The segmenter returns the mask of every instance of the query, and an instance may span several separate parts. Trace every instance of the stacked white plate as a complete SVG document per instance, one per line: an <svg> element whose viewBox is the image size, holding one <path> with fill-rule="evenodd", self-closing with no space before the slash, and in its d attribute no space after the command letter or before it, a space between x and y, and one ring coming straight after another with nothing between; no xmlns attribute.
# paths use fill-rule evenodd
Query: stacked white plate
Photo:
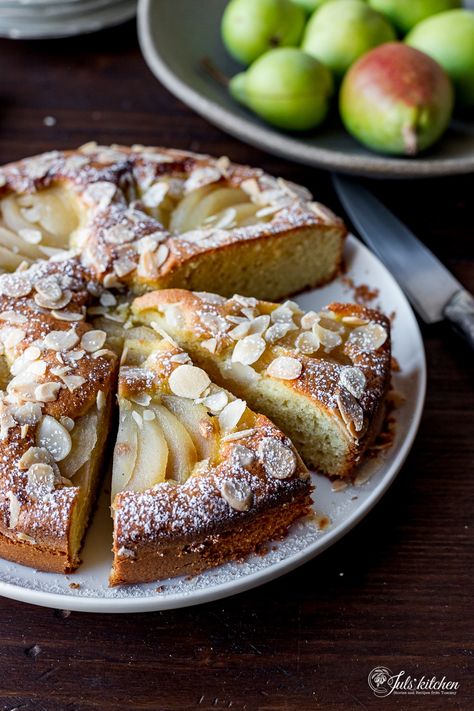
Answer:
<svg viewBox="0 0 474 711"><path fill-rule="evenodd" d="M42 39L64 37L93 32L121 23L133 17L136 12L137 0L0 0L0 36L16 39Z"/></svg>

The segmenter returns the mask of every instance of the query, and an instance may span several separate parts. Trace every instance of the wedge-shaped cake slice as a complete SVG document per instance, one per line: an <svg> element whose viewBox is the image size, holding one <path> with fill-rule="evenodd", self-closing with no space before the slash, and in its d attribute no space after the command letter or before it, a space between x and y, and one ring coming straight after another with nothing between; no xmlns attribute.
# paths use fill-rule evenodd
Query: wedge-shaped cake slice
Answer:
<svg viewBox="0 0 474 711"><path fill-rule="evenodd" d="M44 262L22 272L0 276L0 549L0 557L47 571L69 572L79 564L79 553L97 488L110 422L118 359L108 348L105 331L93 329L85 321L85 311L91 297L86 282L92 291L98 286L78 263L71 260L66 262Z"/></svg>
<svg viewBox="0 0 474 711"><path fill-rule="evenodd" d="M391 351L389 322L381 313L353 304L331 304L322 311L303 313L295 303L288 301L282 304L271 303L237 295L227 300L219 295L172 289L152 292L135 300L132 307L135 318L144 323L166 330L218 384L227 387L237 396L246 399L251 407L266 414L290 437L307 465L329 475L343 477L352 475L365 450L379 431L384 414L384 403L390 380Z"/></svg>
<svg viewBox="0 0 474 711"><path fill-rule="evenodd" d="M309 474L288 438L265 416L252 412L245 402L212 383L206 372L193 364L189 356L172 341L145 327L131 329L127 334L119 377L119 428L114 454L112 484L112 505L114 521L114 563L110 581L112 585L143 582L199 572L258 550L268 541L283 536L293 522L308 513L311 503Z"/></svg>

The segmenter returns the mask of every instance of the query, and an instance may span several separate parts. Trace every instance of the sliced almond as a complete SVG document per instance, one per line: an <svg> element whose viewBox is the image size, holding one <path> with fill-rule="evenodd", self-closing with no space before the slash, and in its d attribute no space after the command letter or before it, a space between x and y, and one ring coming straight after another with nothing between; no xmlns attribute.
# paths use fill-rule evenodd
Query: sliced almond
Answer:
<svg viewBox="0 0 474 711"><path fill-rule="evenodd" d="M286 479L293 475L296 469L297 460L293 451L279 440L274 437L264 437L259 443L257 451L266 472L269 476L279 479Z"/></svg>
<svg viewBox="0 0 474 711"><path fill-rule="evenodd" d="M94 352L102 348L106 340L107 336L106 332L102 330L91 330L84 333L81 339L81 346L85 351L90 352Z"/></svg>
<svg viewBox="0 0 474 711"><path fill-rule="evenodd" d="M231 461L234 466L241 467L245 468L251 464L255 460L256 456L254 452L250 449L244 445L240 444L235 444L232 450Z"/></svg>
<svg viewBox="0 0 474 711"><path fill-rule="evenodd" d="M28 495L36 497L53 491L58 480L58 478L52 466L46 463L34 463L29 467L27 474L27 481L26 488Z"/></svg>
<svg viewBox="0 0 474 711"><path fill-rule="evenodd" d="M342 418L350 433L355 437L362 432L364 424L364 413L362 408L353 395L344 388L341 388L336 398L337 405Z"/></svg>
<svg viewBox="0 0 474 711"><path fill-rule="evenodd" d="M66 351L71 349L79 342L79 338L75 330L71 329L67 331L52 331L47 334L43 340L44 347L56 351Z"/></svg>
<svg viewBox="0 0 474 711"><path fill-rule="evenodd" d="M289 332L295 328L292 323L288 321L289 322L277 322L272 325L268 329L265 334L265 340L271 344L275 343L285 337Z"/></svg>
<svg viewBox="0 0 474 711"><path fill-rule="evenodd" d="M280 379L289 380L297 379L301 374L303 367L301 362L295 358L285 356L281 356L274 359L267 368L267 375Z"/></svg>
<svg viewBox="0 0 474 711"><path fill-rule="evenodd" d="M246 409L246 402L240 399L236 399L225 406L221 411L219 415L219 425L222 430L227 431L234 429L240 421Z"/></svg>
<svg viewBox="0 0 474 711"><path fill-rule="evenodd" d="M26 450L18 462L18 465L21 470L28 470L33 464L38 463L52 464L54 460L48 450L42 447L33 446Z"/></svg>
<svg viewBox="0 0 474 711"><path fill-rule="evenodd" d="M35 397L37 401L42 402L52 402L57 400L58 395L61 388L61 384L57 382L48 382L38 385L35 389Z"/></svg>
<svg viewBox="0 0 474 711"><path fill-rule="evenodd" d="M253 501L253 493L249 485L244 480L227 479L222 482L220 487L220 491L223 498L229 505L232 508L237 511L244 512L249 510Z"/></svg>
<svg viewBox="0 0 474 711"><path fill-rule="evenodd" d="M55 309L59 310L63 308L68 305L71 300L72 296L72 292L69 290L64 290L58 300L54 299L47 295L45 296L40 293L36 293L34 297L35 303L42 308L51 309Z"/></svg>
<svg viewBox="0 0 474 711"><path fill-rule="evenodd" d="M172 392L178 396L195 399L201 396L211 382L206 372L200 368L192 365L185 364L177 367L171 374L169 378L169 385Z"/></svg>
<svg viewBox="0 0 474 711"><path fill-rule="evenodd" d="M214 414L220 413L228 403L228 397L227 393L223 390L219 390L207 396L202 400L202 404L209 410Z"/></svg>
<svg viewBox="0 0 474 711"><path fill-rule="evenodd" d="M320 345L319 339L317 337L312 331L307 331L299 334L295 341L295 347L301 352L305 354L310 355L314 353L319 349Z"/></svg>
<svg viewBox="0 0 474 711"><path fill-rule="evenodd" d="M388 336L386 329L382 325L372 322L371 322L366 325L354 328L349 337L349 342L357 347L364 352L371 352L376 350L384 344Z"/></svg>
<svg viewBox="0 0 474 711"><path fill-rule="evenodd" d="M62 425L53 417L49 415L45 415L38 428L36 438L38 446L43 447L48 450L56 462L63 460L70 452L72 444L71 437L67 429Z"/></svg>
<svg viewBox="0 0 474 711"><path fill-rule="evenodd" d="M353 395L357 400L361 397L364 391L366 383L366 378L363 372L360 368L347 366L342 369L340 375L340 384Z"/></svg>
<svg viewBox="0 0 474 711"><path fill-rule="evenodd" d="M9 522L8 527L13 530L17 525L21 509L20 503L13 491L8 491L6 495L9 501Z"/></svg>
<svg viewBox="0 0 474 711"><path fill-rule="evenodd" d="M29 278L18 273L14 273L12 274L5 274L0 277L0 294L14 298L19 297L26 296L32 291L32 286Z"/></svg>
<svg viewBox="0 0 474 711"><path fill-rule="evenodd" d="M236 362L245 365L250 365L256 362L263 354L266 348L266 341L258 334L252 334L245 337L237 342L232 353L232 362Z"/></svg>

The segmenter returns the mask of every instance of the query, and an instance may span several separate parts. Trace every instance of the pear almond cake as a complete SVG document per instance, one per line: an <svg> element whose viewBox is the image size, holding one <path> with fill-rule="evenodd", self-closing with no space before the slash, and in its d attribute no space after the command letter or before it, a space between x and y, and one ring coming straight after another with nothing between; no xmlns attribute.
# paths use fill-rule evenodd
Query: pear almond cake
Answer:
<svg viewBox="0 0 474 711"><path fill-rule="evenodd" d="M0 168L0 492L0 557L47 571L74 571L105 464L108 438L113 446L112 505L114 524L112 586L193 573L262 549L269 540L280 537L311 509L311 482L305 463L333 476L350 476L380 424L390 371L390 337L388 321L380 313L352 305L331 304L324 312L303 314L293 302L271 303L333 279L340 269L345 230L343 223L301 187L227 160L170 149L87 145L72 151L54 151ZM114 434L114 403L118 397L118 426Z"/></svg>

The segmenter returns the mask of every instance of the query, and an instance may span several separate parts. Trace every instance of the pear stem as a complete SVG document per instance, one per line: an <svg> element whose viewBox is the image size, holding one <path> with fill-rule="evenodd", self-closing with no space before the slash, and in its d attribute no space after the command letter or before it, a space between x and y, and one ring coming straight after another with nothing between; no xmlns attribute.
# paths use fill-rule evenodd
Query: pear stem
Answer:
<svg viewBox="0 0 474 711"><path fill-rule="evenodd" d="M223 86L227 88L229 84L230 79L219 69L209 57L203 57L200 61L202 67L207 74L218 83Z"/></svg>

